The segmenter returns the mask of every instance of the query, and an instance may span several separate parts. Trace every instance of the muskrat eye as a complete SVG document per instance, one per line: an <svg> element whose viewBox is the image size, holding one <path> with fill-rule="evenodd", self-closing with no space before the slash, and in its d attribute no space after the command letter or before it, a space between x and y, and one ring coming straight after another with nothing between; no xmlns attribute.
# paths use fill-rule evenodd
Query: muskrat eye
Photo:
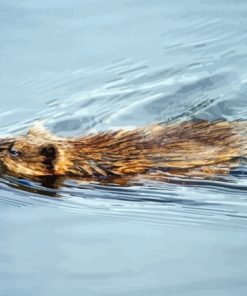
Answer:
<svg viewBox="0 0 247 296"><path fill-rule="evenodd" d="M20 150L19 152L18 150L14 148L14 144L11 144L8 149L9 154L14 157L20 156L21 152L20 154Z"/></svg>

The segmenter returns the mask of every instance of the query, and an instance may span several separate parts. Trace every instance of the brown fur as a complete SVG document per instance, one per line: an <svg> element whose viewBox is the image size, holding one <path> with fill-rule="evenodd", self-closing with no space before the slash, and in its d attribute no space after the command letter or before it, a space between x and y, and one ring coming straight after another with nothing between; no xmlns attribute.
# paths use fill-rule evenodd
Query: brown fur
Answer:
<svg viewBox="0 0 247 296"><path fill-rule="evenodd" d="M48 175L79 177L87 180L112 177L128 178L139 175L147 177L154 176L172 176L170 175L208 178L208 176L228 174L230 169L236 166L239 158L246 157L247 151L247 122L230 122L220 121L216 122L198 121L196 122L188 122L166 125L156 125L129 131L120 130L88 135L77 138L63 138L57 137L44 130L36 128L31 129L26 135L10 139L4 139L0 141L0 161L7 170L17 175L31 177L50 176Z"/></svg>

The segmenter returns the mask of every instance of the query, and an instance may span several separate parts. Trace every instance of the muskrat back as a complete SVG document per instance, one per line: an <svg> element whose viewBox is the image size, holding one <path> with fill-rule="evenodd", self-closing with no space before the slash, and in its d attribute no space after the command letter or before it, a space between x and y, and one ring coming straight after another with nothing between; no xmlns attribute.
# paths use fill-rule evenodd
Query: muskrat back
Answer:
<svg viewBox="0 0 247 296"><path fill-rule="evenodd" d="M105 178L112 176L129 177L138 175L163 174L174 174L192 176L196 176L195 171L201 176L209 172L218 173L220 167L227 171L236 165L236 159L246 156L247 141L246 134L247 123L243 121L230 122L222 121L213 122L203 121L193 121L164 125L154 125L143 128L138 128L131 131L120 130L91 134L76 138L66 138L58 137L41 128L33 128L25 135L7 139L1 139L0 144L0 160L3 166L10 172L21 176L34 177L54 175L58 176L77 177L90 179Z"/></svg>

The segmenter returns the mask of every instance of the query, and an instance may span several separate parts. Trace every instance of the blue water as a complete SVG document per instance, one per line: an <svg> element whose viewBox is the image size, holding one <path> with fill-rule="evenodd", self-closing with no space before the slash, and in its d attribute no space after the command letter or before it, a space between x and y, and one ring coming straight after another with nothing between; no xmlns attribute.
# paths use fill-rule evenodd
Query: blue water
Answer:
<svg viewBox="0 0 247 296"><path fill-rule="evenodd" d="M247 2L230 0L208 1L190 0L186 1L108 0L79 1L1 0L0 5L0 137L23 133L38 120L43 121L45 126L58 135L71 136L103 130L134 127L156 122L166 123L197 118L208 119L247 120L247 29ZM146 181L129 187L95 184L78 184L68 179L60 188L51 189L28 180L20 180L4 175L0 177L0 295L36 296L99 295L143 296L156 295L200 295L245 296L247 289L246 275L247 271L247 184L246 169L240 170L227 179L221 181L176 184Z"/></svg>

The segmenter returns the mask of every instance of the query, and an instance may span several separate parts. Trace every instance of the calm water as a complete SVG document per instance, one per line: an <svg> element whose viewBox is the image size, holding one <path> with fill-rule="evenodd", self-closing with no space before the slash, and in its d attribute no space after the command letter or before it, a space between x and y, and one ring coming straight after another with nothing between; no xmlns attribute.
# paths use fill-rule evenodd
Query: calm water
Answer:
<svg viewBox="0 0 247 296"><path fill-rule="evenodd" d="M109 1L105 0L82 1L0 0L0 59L1 63L0 82L0 136L24 132L37 120L43 120L46 126L59 135L78 135L87 132L130 127L159 122L169 122L199 118L212 120L222 118L229 120L247 119L247 2L239 0L200 1L124 0ZM4 176L0 177L0 295L36 296L99 295L143 296L158 295L200 295L245 296L247 288L247 177L244 169L233 176L230 181L210 182L183 185L148 182L125 188L95 184L78 185L69 180L59 189L48 189L37 184Z"/></svg>

